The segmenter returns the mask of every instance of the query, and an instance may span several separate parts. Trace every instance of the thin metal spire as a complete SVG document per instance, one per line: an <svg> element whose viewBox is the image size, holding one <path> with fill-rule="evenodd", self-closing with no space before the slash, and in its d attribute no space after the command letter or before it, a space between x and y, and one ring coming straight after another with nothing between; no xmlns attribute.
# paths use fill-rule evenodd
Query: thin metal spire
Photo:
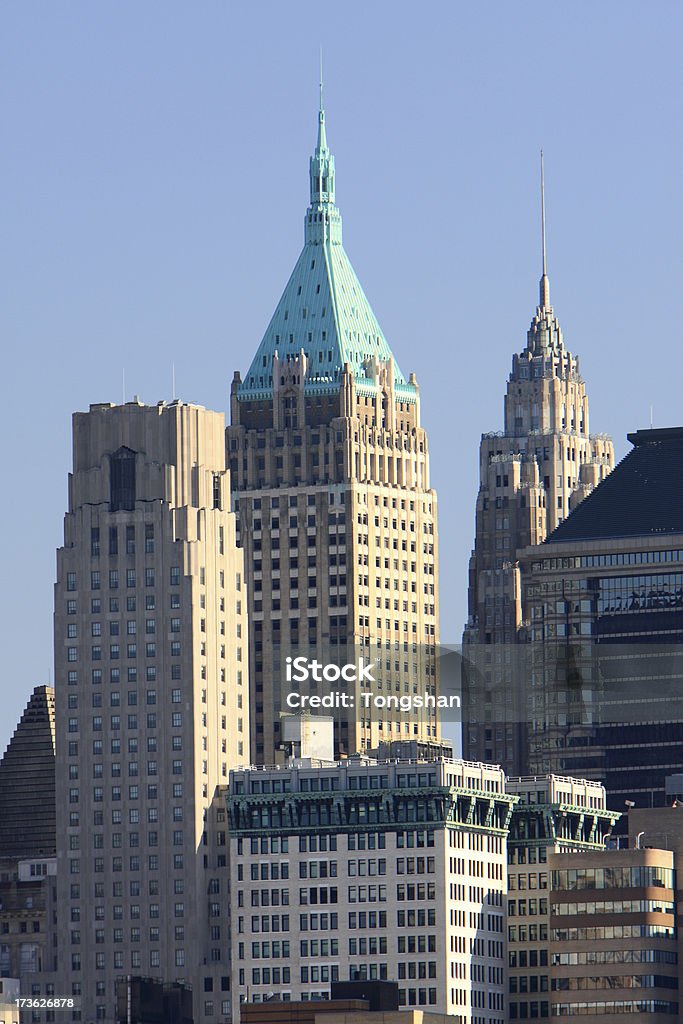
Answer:
<svg viewBox="0 0 683 1024"><path fill-rule="evenodd" d="M541 309L551 309L550 302L549 281L547 275L546 231L545 200L544 159L543 151L541 148L541 216L542 238L542 274L539 291L539 302Z"/></svg>
<svg viewBox="0 0 683 1024"><path fill-rule="evenodd" d="M317 153L321 153L327 149L327 145L325 129L325 114L323 104L323 55L321 46L320 53L319 106L318 126Z"/></svg>
<svg viewBox="0 0 683 1024"><path fill-rule="evenodd" d="M546 232L545 209L545 195L544 172L544 156L542 148L540 152L541 160L541 194L542 216L542 270L543 276L547 276L546 249Z"/></svg>
<svg viewBox="0 0 683 1024"><path fill-rule="evenodd" d="M320 50L320 108L319 106L320 111L323 111L323 51L321 45Z"/></svg>

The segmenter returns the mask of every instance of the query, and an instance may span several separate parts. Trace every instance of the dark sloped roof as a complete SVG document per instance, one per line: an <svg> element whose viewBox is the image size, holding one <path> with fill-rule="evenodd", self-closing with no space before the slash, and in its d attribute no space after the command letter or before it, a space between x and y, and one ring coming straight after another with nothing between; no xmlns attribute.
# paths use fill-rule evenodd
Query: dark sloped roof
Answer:
<svg viewBox="0 0 683 1024"><path fill-rule="evenodd" d="M42 855L54 854L56 846L55 805L55 747L54 724L54 690L46 686L37 686L34 690L20 721L0 762L0 857L27 858Z"/></svg>
<svg viewBox="0 0 683 1024"><path fill-rule="evenodd" d="M679 533L683 533L683 427L637 431L627 436L634 448L596 488L555 530L547 539L548 543Z"/></svg>

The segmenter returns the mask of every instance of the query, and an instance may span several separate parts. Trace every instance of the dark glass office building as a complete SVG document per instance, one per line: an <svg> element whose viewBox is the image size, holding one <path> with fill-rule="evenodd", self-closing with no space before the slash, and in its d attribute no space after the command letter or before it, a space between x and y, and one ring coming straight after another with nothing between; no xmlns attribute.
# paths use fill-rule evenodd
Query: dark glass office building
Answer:
<svg viewBox="0 0 683 1024"><path fill-rule="evenodd" d="M683 769L683 428L641 431L628 436L634 448L611 473L551 535L546 543L523 551L521 561L529 658L525 683L528 718L528 769L532 772L554 772L604 781L610 806L621 811L628 800L639 806L656 806L665 803L665 777Z"/></svg>

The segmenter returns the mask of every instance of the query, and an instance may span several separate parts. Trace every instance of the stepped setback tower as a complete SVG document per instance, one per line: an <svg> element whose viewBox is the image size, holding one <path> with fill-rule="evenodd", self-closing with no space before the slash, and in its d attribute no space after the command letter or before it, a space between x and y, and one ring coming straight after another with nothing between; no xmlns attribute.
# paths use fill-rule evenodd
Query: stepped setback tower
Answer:
<svg viewBox="0 0 683 1024"><path fill-rule="evenodd" d="M231 424L226 433L227 454L248 579L252 710L252 760L270 763L281 746L280 719L286 687L282 669L284 656L304 651L312 658L373 662L378 693L395 696L412 693L413 680L419 677L422 691L435 692L438 594L436 496L430 486L427 436L420 424L420 397L415 375L403 376L343 247L341 215L335 203L335 163L327 143L321 89L317 144L310 162L310 205L305 215L305 245L244 379L236 372L231 388ZM355 708L335 709L335 744L338 755L365 750L384 740L418 740L429 746L437 743L439 728L433 708L416 715L362 707L357 699Z"/></svg>
<svg viewBox="0 0 683 1024"><path fill-rule="evenodd" d="M522 630L522 584L517 553L526 546L540 544L614 467L614 452L611 437L589 433L588 397L577 358L569 352L551 302L546 256L545 199L543 160L541 156L542 264L538 303L523 352L514 355L504 403L504 430L482 435L480 450L480 484L476 506L475 545L470 559L468 617L463 639L465 657L470 653L480 672L465 674L463 701L463 753L469 759L501 763L510 774L524 774L526 699L518 684L504 682L514 660L510 647L526 637Z"/></svg>
<svg viewBox="0 0 683 1024"><path fill-rule="evenodd" d="M73 463L62 547L58 550L55 595L55 676L58 965L55 991L81 998L80 1021L114 1021L117 979L132 974L192 985L197 1021L203 992L226 990L230 973L220 921L227 878L224 829L215 831L214 799L234 766L249 764L246 629L243 556L236 544L235 516L229 511L229 482L225 464L224 415L179 401L147 407L136 400L123 405L98 404L73 418Z"/></svg>

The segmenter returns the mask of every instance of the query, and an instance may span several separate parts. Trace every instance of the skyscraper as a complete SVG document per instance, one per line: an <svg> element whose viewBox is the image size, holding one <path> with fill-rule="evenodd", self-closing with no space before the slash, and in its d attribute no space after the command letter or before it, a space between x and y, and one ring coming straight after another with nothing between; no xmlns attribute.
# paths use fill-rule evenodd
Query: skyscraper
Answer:
<svg viewBox="0 0 683 1024"><path fill-rule="evenodd" d="M82 1020L114 1020L116 978L129 973L191 982L196 993L228 986L227 935L220 936L221 903L227 878L226 850L211 833L216 788L227 784L229 767L248 763L247 645L242 553L237 549L225 459L223 415L179 402L149 407L135 401L121 406L98 405L74 416L73 459L63 545L58 551L55 593L55 654L58 895L58 993L82 997Z"/></svg>
<svg viewBox="0 0 683 1024"><path fill-rule="evenodd" d="M359 655L374 663L378 689L385 695L410 693L417 678L432 693L437 685L438 598L436 496L430 486L427 436L420 424L419 390L414 375L406 379L398 366L343 247L341 216L335 204L335 164L327 143L321 95L316 149L310 161L310 204L305 216L305 245L244 379L236 372L231 391L231 422L226 438L232 485L248 579L252 707L252 760L271 763L281 742L279 715L283 709L282 655L301 650L315 657L349 661ZM439 728L434 710L412 716L361 708L336 711L336 748L339 753L368 749L383 740L418 739L430 744L438 739Z"/></svg>
<svg viewBox="0 0 683 1024"><path fill-rule="evenodd" d="M480 483L476 506L475 542L469 569L468 618L463 639L465 657L469 652L480 671L465 676L463 708L463 748L465 757L502 763L511 774L523 774L525 698L512 684L506 687L505 678L510 669L510 652L503 647L517 643L522 622L522 599L518 552L530 544L539 544L610 471L614 461L613 443L606 435L590 434L588 398L578 359L567 350L560 325L551 304L546 255L544 176L541 172L542 226L542 274L539 286L539 300L523 352L514 355L504 403L504 430L482 435L480 450ZM492 645L489 653L482 655L483 645Z"/></svg>
<svg viewBox="0 0 683 1024"><path fill-rule="evenodd" d="M683 428L641 430L628 435L633 447L610 475L542 545L519 553L525 582L525 615L530 630L530 673L533 714L528 739L528 763L531 771L568 771L604 782L612 808L623 809L625 799L645 808L667 804L666 777L683 769L683 703L681 699L683 659Z"/></svg>

